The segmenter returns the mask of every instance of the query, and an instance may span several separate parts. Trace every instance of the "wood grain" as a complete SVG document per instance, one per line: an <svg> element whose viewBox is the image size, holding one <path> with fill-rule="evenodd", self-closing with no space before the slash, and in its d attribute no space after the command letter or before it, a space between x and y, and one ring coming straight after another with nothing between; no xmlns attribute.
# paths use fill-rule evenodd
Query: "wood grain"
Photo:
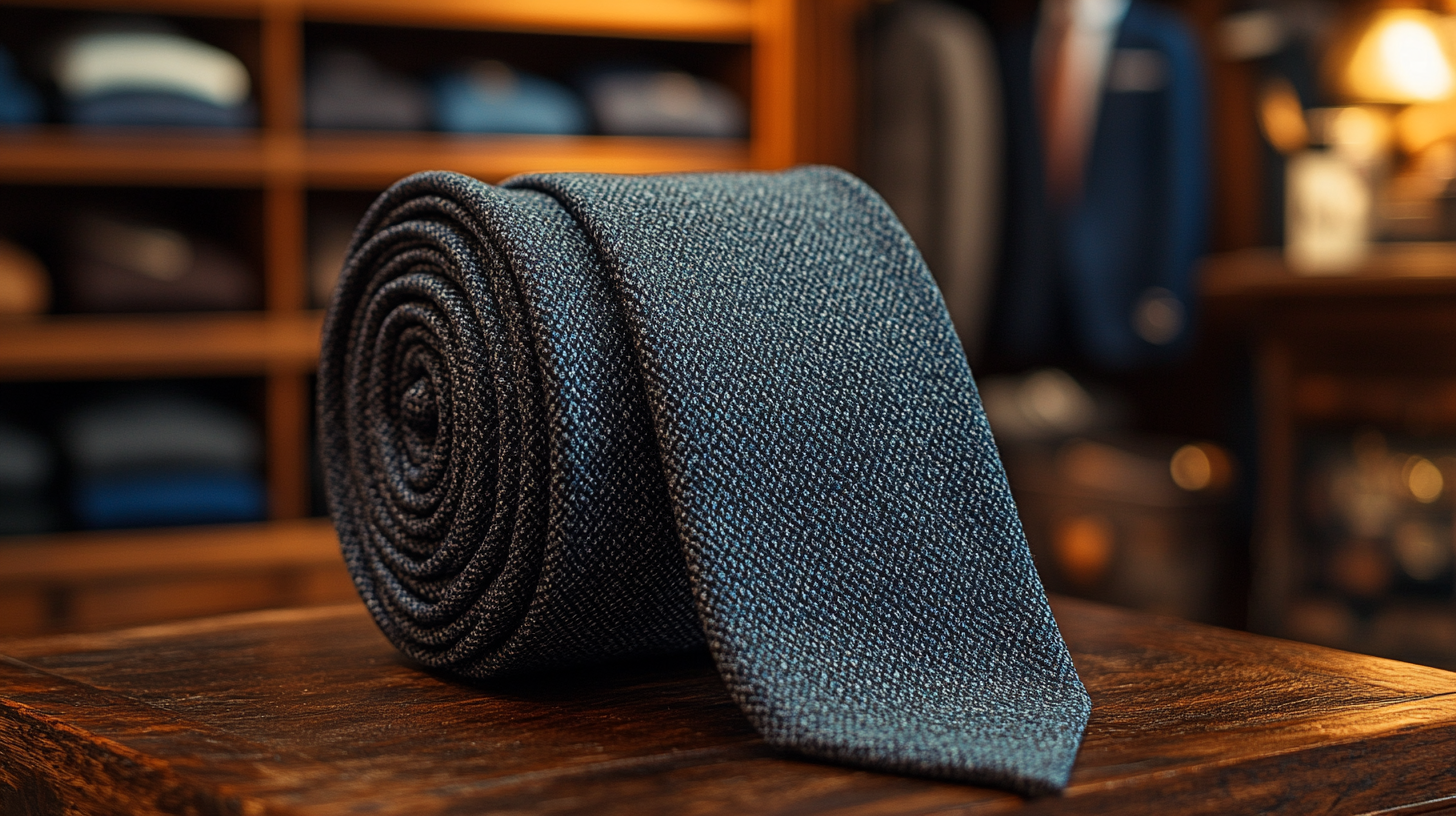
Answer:
<svg viewBox="0 0 1456 816"><path fill-rule="evenodd" d="M389 648L358 605L260 613L92 635L4 643L0 674L0 812L49 812L64 803L75 813L674 813L1220 813L1270 811L1360 813L1396 807L1437 808L1456 792L1448 750L1456 733L1456 674L1065 600L1055 610L1096 708L1070 786L1063 796L1026 800L996 791L827 765L769 749L754 735L703 655L662 658L487 684L465 684L418 669Z"/></svg>

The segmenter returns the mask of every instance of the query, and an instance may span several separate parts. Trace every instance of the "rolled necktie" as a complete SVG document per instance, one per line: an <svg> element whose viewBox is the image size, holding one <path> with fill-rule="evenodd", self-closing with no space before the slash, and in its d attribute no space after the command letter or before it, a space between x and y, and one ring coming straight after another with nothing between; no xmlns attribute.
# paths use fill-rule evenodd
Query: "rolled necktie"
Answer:
<svg viewBox="0 0 1456 816"><path fill-rule="evenodd" d="M518 177L497 188L448 172L412 175L382 195L361 223L325 323L319 379L319 423L331 510L355 584L380 628L406 656L474 678L708 645L730 694L768 743L811 756L866 767L1045 793L1065 786L1090 708L1039 583L970 372L939 294L914 245L884 203L860 181L835 169L809 168L785 172L638 177L565 174Z"/></svg>

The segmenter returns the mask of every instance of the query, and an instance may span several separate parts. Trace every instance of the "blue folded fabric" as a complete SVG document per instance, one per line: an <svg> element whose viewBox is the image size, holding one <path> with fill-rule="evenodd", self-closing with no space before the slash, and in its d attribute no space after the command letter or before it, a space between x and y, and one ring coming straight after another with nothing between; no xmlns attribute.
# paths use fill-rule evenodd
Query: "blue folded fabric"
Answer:
<svg viewBox="0 0 1456 816"><path fill-rule="evenodd" d="M222 106L185 94L160 91L111 91L71 100L66 103L67 120L73 124L85 126L137 126L235 128L252 127L256 122L255 110L248 104Z"/></svg>
<svg viewBox="0 0 1456 816"><path fill-rule="evenodd" d="M260 477L248 472L222 470L218 471L195 471L123 473L78 479L74 491L74 512L80 526L91 529L259 521L266 517L266 490Z"/></svg>
<svg viewBox="0 0 1456 816"><path fill-rule="evenodd" d="M542 77L518 71L498 62L483 62L464 70L442 75L434 81L435 116L438 128L446 132L478 133L581 134L588 131L590 121L583 102L566 87Z"/></svg>
<svg viewBox="0 0 1456 816"><path fill-rule="evenodd" d="M936 286L913 242L882 200L858 179L827 167L786 172L627 177L584 174L525 175L497 188L453 173L420 173L387 190L361 223L326 319L319 367L319 426L332 515L356 586L380 628L403 653L430 665L477 678L692 647L710 649L732 697L769 744L846 764L1045 792L1065 786L1091 709L1039 582L967 362Z"/></svg>
<svg viewBox="0 0 1456 816"><path fill-rule="evenodd" d="M14 125L35 123L41 121L43 114L43 107L39 93L21 78L16 71L13 58L7 50L0 46L0 125Z"/></svg>

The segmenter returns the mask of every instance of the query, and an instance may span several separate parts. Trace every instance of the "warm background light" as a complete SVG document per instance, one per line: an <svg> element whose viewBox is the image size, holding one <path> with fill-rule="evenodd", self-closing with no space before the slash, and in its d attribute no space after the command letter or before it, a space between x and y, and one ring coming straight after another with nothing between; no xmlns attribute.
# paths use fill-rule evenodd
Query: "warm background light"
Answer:
<svg viewBox="0 0 1456 816"><path fill-rule="evenodd" d="M1344 73L1345 90L1354 98L1361 101L1405 104L1438 101L1449 97L1455 87L1450 49L1443 35L1441 18L1433 13L1419 9L1387 9L1378 13L1356 45Z"/></svg>

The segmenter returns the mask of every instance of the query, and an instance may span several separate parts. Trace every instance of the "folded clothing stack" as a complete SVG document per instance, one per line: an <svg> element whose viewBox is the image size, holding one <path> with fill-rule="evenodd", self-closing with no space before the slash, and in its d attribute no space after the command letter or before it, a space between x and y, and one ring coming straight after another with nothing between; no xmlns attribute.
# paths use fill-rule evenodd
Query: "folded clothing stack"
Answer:
<svg viewBox="0 0 1456 816"><path fill-rule="evenodd" d="M599 69L587 72L581 83L601 133L608 135L671 136L734 138L746 135L747 122L743 105L731 91L718 83L680 71L633 69Z"/></svg>
<svg viewBox="0 0 1456 816"><path fill-rule="evenodd" d="M44 439L34 433L8 423L0 422L0 535L44 533L55 528L57 515L49 499L49 489L55 468L53 452Z"/></svg>
<svg viewBox="0 0 1456 816"><path fill-rule="evenodd" d="M170 228L121 220L98 214L83 214L74 219L70 233L71 257L62 276L71 310L81 312L108 312L234 310L257 308L261 297L259 281L236 255L204 239L196 239Z"/></svg>
<svg viewBox="0 0 1456 816"><path fill-rule="evenodd" d="M46 312L51 305L51 283L44 266L37 257L23 247L0 237L0 317L9 316L34 315Z"/></svg>
<svg viewBox="0 0 1456 816"><path fill-rule="evenodd" d="M571 90L549 79L517 70L499 61L485 60L473 64L467 68L444 74L435 80L434 89L436 123L440 130L451 132L519 133L569 135L587 133L590 119L583 103Z"/></svg>
<svg viewBox="0 0 1456 816"><path fill-rule="evenodd" d="M261 446L258 429L245 415L214 404L182 395L160 394L118 398L93 405L72 415L62 429L63 442L74 469L72 501L76 521L85 528L101 528L254 521L264 519L266 508L264 485L257 473Z"/></svg>
<svg viewBox="0 0 1456 816"><path fill-rule="evenodd" d="M43 109L40 96L35 89L21 78L17 72L12 55L5 49L0 46L0 126L37 123L42 119Z"/></svg>
<svg viewBox="0 0 1456 816"><path fill-rule="evenodd" d="M324 52L311 61L307 81L307 124L311 128L397 130L423 130L429 128L432 114L429 91L423 83L385 69L369 57L356 51L337 49Z"/></svg>
<svg viewBox="0 0 1456 816"><path fill-rule="evenodd" d="M62 43L53 62L53 76L65 100L66 118L74 124L97 125L244 127L253 125L256 117L249 101L250 81L246 68L234 55L155 25L156 30L100 30L78 35Z"/></svg>
<svg viewBox="0 0 1456 816"><path fill-rule="evenodd" d="M324 208L309 214L309 283L314 306L327 307L334 290L353 238L355 227L364 215L363 211L344 208Z"/></svg>

